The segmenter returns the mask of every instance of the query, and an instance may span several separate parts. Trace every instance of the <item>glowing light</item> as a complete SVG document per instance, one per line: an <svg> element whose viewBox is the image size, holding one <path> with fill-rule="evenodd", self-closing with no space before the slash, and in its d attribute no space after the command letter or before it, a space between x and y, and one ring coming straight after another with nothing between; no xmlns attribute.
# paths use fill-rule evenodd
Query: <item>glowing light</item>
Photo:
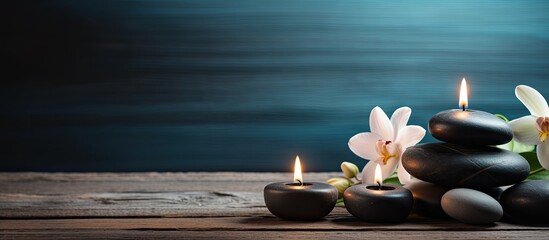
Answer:
<svg viewBox="0 0 549 240"><path fill-rule="evenodd" d="M295 164L294 169L294 181L301 183L299 184L302 185L303 185L303 181L302 174L301 166L299 156L296 156Z"/></svg>
<svg viewBox="0 0 549 240"><path fill-rule="evenodd" d="M468 106L468 96L466 79L464 78L463 77L461 84L459 100L459 107L463 109L464 111Z"/></svg>
<svg viewBox="0 0 549 240"><path fill-rule="evenodd" d="M374 180L376 184L378 184L381 188L382 182L382 174L381 169L379 164L377 164L375 170Z"/></svg>

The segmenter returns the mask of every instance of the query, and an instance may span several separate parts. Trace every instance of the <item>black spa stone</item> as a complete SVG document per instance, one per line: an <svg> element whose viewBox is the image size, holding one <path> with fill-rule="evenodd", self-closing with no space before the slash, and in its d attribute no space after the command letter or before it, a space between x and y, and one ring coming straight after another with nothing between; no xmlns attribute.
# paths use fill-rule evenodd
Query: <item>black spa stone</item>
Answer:
<svg viewBox="0 0 549 240"><path fill-rule="evenodd" d="M449 188L426 182L417 180L403 186L406 188L412 193L414 199L414 203L413 212L418 214L435 218L448 218L447 214L443 210L441 204L441 200L443 195L449 190Z"/></svg>
<svg viewBox="0 0 549 240"><path fill-rule="evenodd" d="M512 130L508 124L493 114L481 111L454 109L440 112L433 116L429 122L429 131L433 137L445 142L472 145L498 145L506 143L512 140L513 136Z"/></svg>
<svg viewBox="0 0 549 240"><path fill-rule="evenodd" d="M505 213L506 218L514 222L535 223L549 223L549 180L533 180L517 184L505 190L501 196L500 201Z"/></svg>
<svg viewBox="0 0 549 240"><path fill-rule="evenodd" d="M523 181L529 174L530 168L528 162L520 155L509 151L493 147L483 146L469 146L447 143L428 143L409 147L404 153L402 157L402 163L405 169L413 176L424 181L448 187L464 187L480 189L514 184Z"/></svg>

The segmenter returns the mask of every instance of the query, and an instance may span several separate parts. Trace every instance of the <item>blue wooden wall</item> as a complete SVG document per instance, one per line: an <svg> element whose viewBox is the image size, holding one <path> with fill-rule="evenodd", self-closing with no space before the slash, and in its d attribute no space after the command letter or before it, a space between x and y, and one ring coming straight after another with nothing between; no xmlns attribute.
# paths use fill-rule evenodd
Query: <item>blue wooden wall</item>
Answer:
<svg viewBox="0 0 549 240"><path fill-rule="evenodd" d="M301 155L305 171L338 170L340 161L350 161L362 166L367 163L348 151L347 140L356 133L369 130L368 115L372 107L379 106L390 112L403 105L413 108L411 123L427 127L428 118L439 111L457 107L457 92L460 79L465 76L470 82L470 108L505 114L511 118L527 115L527 111L514 96L514 87L519 84L530 84L549 98L549 1L402 1L222 0L156 0L122 1L103 0L83 1L58 0L54 1L7 1L2 3L2 65L0 89L0 171L228 171L239 170L262 171L290 171L296 153ZM430 135L423 141L435 141Z"/></svg>

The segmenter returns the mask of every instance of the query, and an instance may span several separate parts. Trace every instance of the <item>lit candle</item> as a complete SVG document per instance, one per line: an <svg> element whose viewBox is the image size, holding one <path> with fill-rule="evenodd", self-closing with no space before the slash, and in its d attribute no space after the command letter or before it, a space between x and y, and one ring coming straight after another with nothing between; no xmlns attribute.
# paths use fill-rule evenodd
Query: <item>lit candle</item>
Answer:
<svg viewBox="0 0 549 240"><path fill-rule="evenodd" d="M486 112L468 109L468 92L466 79L462 78L459 99L459 105L460 109L455 109L443 111L438 113L431 118L429 122L429 131L433 137L445 142L470 145L497 145L504 144L510 141L513 137L512 130L506 122L494 115Z"/></svg>
<svg viewBox="0 0 549 240"><path fill-rule="evenodd" d="M295 220L316 220L322 218L330 213L335 206L338 196L338 190L333 186L328 184L316 182L304 182L302 174L299 156L297 156L295 161L294 174L294 182L280 182L267 185L264 189L264 200L269 211L273 214L281 218Z"/></svg>
<svg viewBox="0 0 549 240"><path fill-rule="evenodd" d="M294 181L295 181L301 184L299 185L303 185L303 181L302 174L301 165L300 161L299 156L296 156L296 158L294 166Z"/></svg>
<svg viewBox="0 0 549 240"><path fill-rule="evenodd" d="M382 177L381 168L379 164L377 164L375 169L374 180L377 185L378 183L378 189L380 190L382 186Z"/></svg>
<svg viewBox="0 0 549 240"><path fill-rule="evenodd" d="M464 78L463 78L461 83L459 101L459 105L462 109L464 112L468 104L468 95L466 79Z"/></svg>
<svg viewBox="0 0 549 240"><path fill-rule="evenodd" d="M363 184L355 185L347 189L344 193L344 201L347 211L356 217L369 222L400 222L405 221L412 209L413 205L413 197L411 192L403 187L390 185L382 185L382 175L379 163L375 170L375 185L367 185Z"/></svg>

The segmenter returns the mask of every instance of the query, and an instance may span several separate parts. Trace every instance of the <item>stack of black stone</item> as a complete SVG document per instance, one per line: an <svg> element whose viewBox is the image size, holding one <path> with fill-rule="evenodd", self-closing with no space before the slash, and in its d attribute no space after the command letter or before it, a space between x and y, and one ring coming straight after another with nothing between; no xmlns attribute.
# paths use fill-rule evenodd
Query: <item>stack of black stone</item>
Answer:
<svg viewBox="0 0 549 240"><path fill-rule="evenodd" d="M429 132L436 138L444 142L421 144L408 148L402 156L402 163L405 169L414 177L425 182L416 182L407 186L414 195L416 212L433 216L449 216L457 220L471 224L489 224L501 219L504 213L503 208L498 201L503 191L500 187L519 183L528 177L530 169L528 162L519 154L498 148L493 146L507 143L512 140L513 136L512 130L506 122L491 114L481 111L456 109L441 112L432 117L429 123Z"/></svg>

